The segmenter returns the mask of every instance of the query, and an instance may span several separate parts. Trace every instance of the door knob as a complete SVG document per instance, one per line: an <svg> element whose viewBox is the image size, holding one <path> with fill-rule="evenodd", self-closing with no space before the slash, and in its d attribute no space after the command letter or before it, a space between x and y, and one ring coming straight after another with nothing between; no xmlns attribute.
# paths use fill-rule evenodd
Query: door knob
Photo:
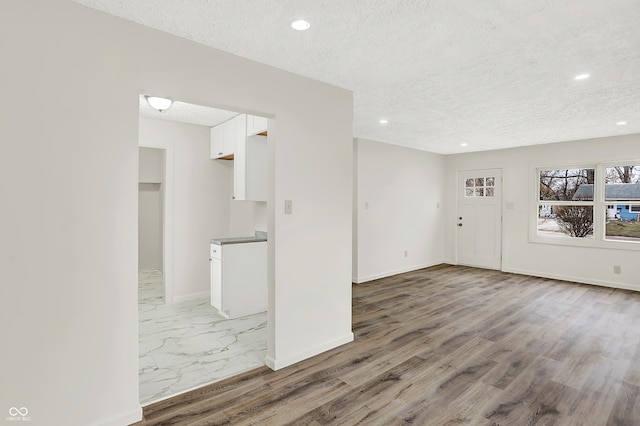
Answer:
<svg viewBox="0 0 640 426"><path fill-rule="evenodd" d="M463 226L462 223L458 223L458 227L462 227Z"/></svg>

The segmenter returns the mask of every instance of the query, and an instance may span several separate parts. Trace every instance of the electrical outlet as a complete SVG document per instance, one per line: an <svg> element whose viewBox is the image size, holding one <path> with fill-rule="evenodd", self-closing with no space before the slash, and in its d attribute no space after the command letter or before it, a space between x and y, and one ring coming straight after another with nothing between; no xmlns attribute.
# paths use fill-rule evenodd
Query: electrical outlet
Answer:
<svg viewBox="0 0 640 426"><path fill-rule="evenodd" d="M404 252L404 256L405 258L408 257L408 252L406 249Z"/></svg>
<svg viewBox="0 0 640 426"><path fill-rule="evenodd" d="M613 273L616 274L621 274L621 266L619 265L614 265L613 268Z"/></svg>

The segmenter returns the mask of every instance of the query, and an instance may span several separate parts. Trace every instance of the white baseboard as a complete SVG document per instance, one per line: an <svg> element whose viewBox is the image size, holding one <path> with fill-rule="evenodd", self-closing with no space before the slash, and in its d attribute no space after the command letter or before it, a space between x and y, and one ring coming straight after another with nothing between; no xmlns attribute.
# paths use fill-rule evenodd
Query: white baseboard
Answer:
<svg viewBox="0 0 640 426"><path fill-rule="evenodd" d="M300 353L285 358L277 359L267 356L265 362L268 367L274 370L278 370L314 356L355 340L352 331L346 335Z"/></svg>
<svg viewBox="0 0 640 426"><path fill-rule="evenodd" d="M441 264L444 262L442 261L437 261L433 262L430 262L418 265L415 265L397 270L389 271L370 275L362 277L358 277L353 280L354 283L358 284L366 282L399 274L413 271Z"/></svg>
<svg viewBox="0 0 640 426"><path fill-rule="evenodd" d="M142 408L139 404L137 407L127 411L119 414L110 418L101 420L95 423L96 426L116 426L129 425L138 422L142 420L143 414Z"/></svg>
<svg viewBox="0 0 640 426"><path fill-rule="evenodd" d="M185 295L175 296L173 298L173 303L177 303L201 298L210 298L210 292L208 291L204 291L206 292L193 293Z"/></svg>
<svg viewBox="0 0 640 426"><path fill-rule="evenodd" d="M502 272L512 273L537 277L547 278L586 284L604 287L629 290L636 291L640 291L640 285L629 284L599 280L595 280L583 277L542 273L538 271L531 271L509 268L503 268Z"/></svg>

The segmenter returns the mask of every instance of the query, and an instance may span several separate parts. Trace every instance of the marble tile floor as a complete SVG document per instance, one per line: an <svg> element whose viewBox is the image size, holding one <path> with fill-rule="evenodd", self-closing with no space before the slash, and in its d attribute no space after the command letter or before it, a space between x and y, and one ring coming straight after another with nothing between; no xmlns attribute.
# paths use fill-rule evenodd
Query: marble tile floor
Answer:
<svg viewBox="0 0 640 426"><path fill-rule="evenodd" d="M266 325L267 317L266 312L232 320L222 318L210 304L208 298L195 299L166 306L163 302L162 273L156 270L140 270L139 275L139 389L141 405L146 405L203 385L217 381L264 365L267 335Z"/></svg>

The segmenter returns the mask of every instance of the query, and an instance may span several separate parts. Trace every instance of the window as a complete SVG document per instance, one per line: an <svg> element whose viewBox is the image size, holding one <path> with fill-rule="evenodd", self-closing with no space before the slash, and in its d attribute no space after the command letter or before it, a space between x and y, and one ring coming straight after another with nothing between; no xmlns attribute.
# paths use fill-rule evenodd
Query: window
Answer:
<svg viewBox="0 0 640 426"><path fill-rule="evenodd" d="M470 178L466 179L465 184L465 197L495 197L495 177L490 176L488 177L482 177Z"/></svg>
<svg viewBox="0 0 640 426"><path fill-rule="evenodd" d="M615 206L611 209L608 208L605 217L605 230L604 237L606 240L621 241L631 241L640 242L640 224L639 220L640 206L640 165L619 165L615 166L607 166L605 170L605 183L604 198L607 204Z"/></svg>
<svg viewBox="0 0 640 426"><path fill-rule="evenodd" d="M618 243L640 242L640 163L626 163L621 164L599 164L577 167L555 168L536 168L536 207L534 241L578 245L605 246L612 242Z"/></svg>
<svg viewBox="0 0 640 426"><path fill-rule="evenodd" d="M593 238L594 192L595 168L568 168L564 169L538 169L538 176L539 189L538 194L538 205L537 234L544 237L577 238Z"/></svg>

